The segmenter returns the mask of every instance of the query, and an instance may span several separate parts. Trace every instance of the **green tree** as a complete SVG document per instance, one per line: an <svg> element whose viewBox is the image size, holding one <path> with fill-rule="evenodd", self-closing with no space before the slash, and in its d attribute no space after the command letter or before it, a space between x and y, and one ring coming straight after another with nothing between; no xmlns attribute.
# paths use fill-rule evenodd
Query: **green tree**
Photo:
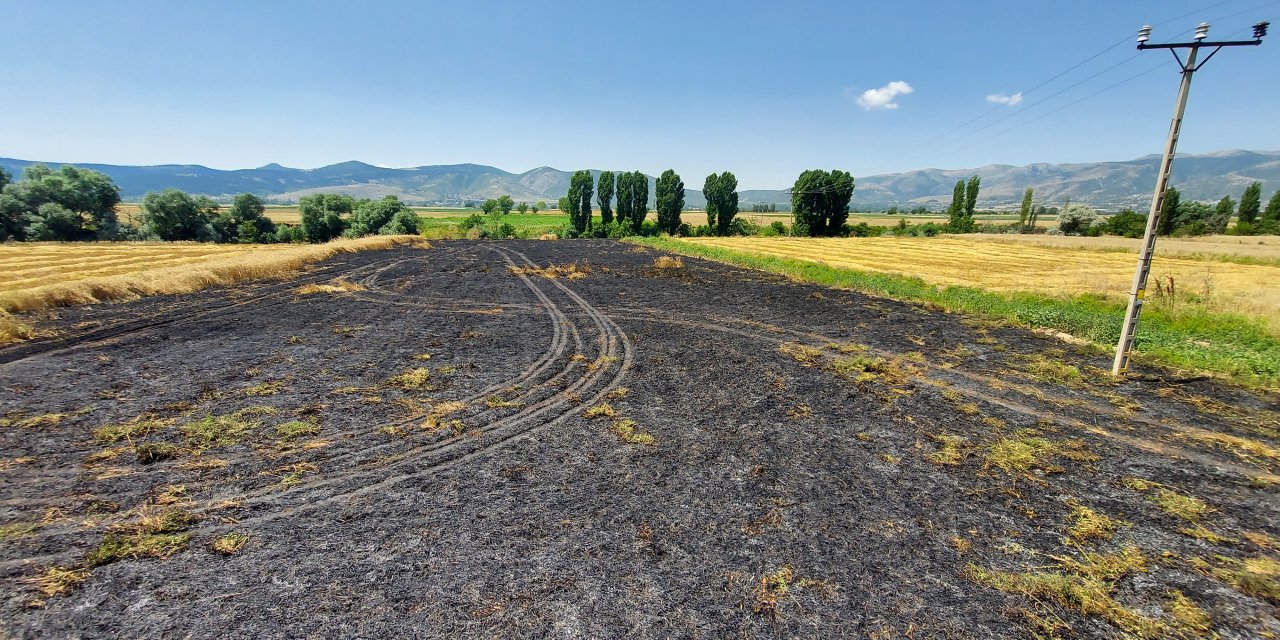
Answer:
<svg viewBox="0 0 1280 640"><path fill-rule="evenodd" d="M265 205L259 197L250 193L244 193L235 197L230 208L213 221L214 227L218 231L221 240L227 242L237 241L243 243L251 243L268 242L275 237L275 224L265 216Z"/></svg>
<svg viewBox="0 0 1280 640"><path fill-rule="evenodd" d="M518 212L522 215L526 213L529 208L529 204L523 201L518 204L516 208Z"/></svg>
<svg viewBox="0 0 1280 640"><path fill-rule="evenodd" d="M632 216L633 198L633 174L630 172L618 172L615 177L616 207L616 216L619 222L624 222L630 224Z"/></svg>
<svg viewBox="0 0 1280 640"><path fill-rule="evenodd" d="M849 205L855 186L853 178L849 173L837 170L829 172L822 170L806 170L800 174L792 188L793 235L826 236L840 234L848 217Z"/></svg>
<svg viewBox="0 0 1280 640"><path fill-rule="evenodd" d="M1264 222L1280 222L1280 190L1277 190L1269 200L1267 205L1262 214L1261 219Z"/></svg>
<svg viewBox="0 0 1280 640"><path fill-rule="evenodd" d="M1158 222L1158 235L1167 236L1172 234L1178 223L1177 218L1180 205L1180 193L1176 188L1170 187L1165 191L1162 201L1160 218Z"/></svg>
<svg viewBox="0 0 1280 640"><path fill-rule="evenodd" d="M674 235L678 233L681 222L681 215L685 202L685 186L679 175L672 169L668 169L657 178L655 186L657 224L659 231Z"/></svg>
<svg viewBox="0 0 1280 640"><path fill-rule="evenodd" d="M842 235L850 210L849 205L855 188L854 179L850 173L838 170L832 170L828 175L827 189L824 198L824 206L826 211L827 227L826 231L827 235Z"/></svg>
<svg viewBox="0 0 1280 640"><path fill-rule="evenodd" d="M0 192L0 243L11 239L20 241L26 238L26 207L21 201L9 194Z"/></svg>
<svg viewBox="0 0 1280 640"><path fill-rule="evenodd" d="M703 191L707 201L707 210L708 226L714 235L725 235L729 233L733 218L738 213L738 195L736 191L737 184L736 177L731 173L726 171L722 174L711 174L705 179Z"/></svg>
<svg viewBox="0 0 1280 640"><path fill-rule="evenodd" d="M1021 204L1019 213L1020 217L1019 223L1020 227L1026 227L1032 210L1034 191L1033 187L1029 187L1025 190Z"/></svg>
<svg viewBox="0 0 1280 640"><path fill-rule="evenodd" d="M545 211L547 208L547 204L545 201L539 200L530 207L532 213L536 214L540 211Z"/></svg>
<svg viewBox="0 0 1280 640"><path fill-rule="evenodd" d="M5 186L12 182L12 175L7 172L3 167L0 167L0 192L2 192Z"/></svg>
<svg viewBox="0 0 1280 640"><path fill-rule="evenodd" d="M1235 209L1236 205L1233 199L1229 196L1224 196L1217 205L1213 214L1206 220L1206 225L1210 233L1220 234L1225 231L1231 219L1235 214Z"/></svg>
<svg viewBox="0 0 1280 640"><path fill-rule="evenodd" d="M965 192L965 201L964 212L971 225L973 220L980 188L980 177L974 174L969 180Z"/></svg>
<svg viewBox="0 0 1280 640"><path fill-rule="evenodd" d="M346 224L341 216L351 214L356 202L349 196L338 194L315 194L300 198L299 205L301 216L301 232L307 242L317 243L326 242L340 236Z"/></svg>
<svg viewBox="0 0 1280 640"><path fill-rule="evenodd" d="M27 237L32 240L45 241L72 241L81 239L83 231L81 218L78 214L55 202L46 202L38 207L37 212L28 215Z"/></svg>
<svg viewBox="0 0 1280 640"><path fill-rule="evenodd" d="M963 180L958 180L953 189L953 195L952 200L947 210L948 219L950 225L955 225L961 222L963 217L965 198L965 184Z"/></svg>
<svg viewBox="0 0 1280 640"><path fill-rule="evenodd" d="M629 174L630 191L629 189L630 201L628 207L633 233L637 234L641 233L643 223L647 217L648 209L648 197L649 193L648 178L641 171L634 171ZM619 218L621 218L621 207L619 207Z"/></svg>
<svg viewBox="0 0 1280 640"><path fill-rule="evenodd" d="M597 202L600 208L602 223L607 225L613 222L613 216L612 199L614 195L615 187L615 177L613 173L609 171L602 171L599 176L597 182L596 194Z"/></svg>
<svg viewBox="0 0 1280 640"><path fill-rule="evenodd" d="M1261 201L1261 183L1255 181L1248 186L1244 192L1239 204L1238 217L1239 222L1251 224L1257 220L1260 211Z"/></svg>
<svg viewBox="0 0 1280 640"><path fill-rule="evenodd" d="M568 196L570 223L578 234L583 234L590 230L592 217L591 200L593 193L593 179L589 170L579 170L571 177Z"/></svg>
<svg viewBox="0 0 1280 640"><path fill-rule="evenodd" d="M142 219L144 227L162 240L179 241L200 240L205 241L218 239L211 224L220 206L204 196L192 196L178 189L169 189L161 192L150 192L145 195L142 202L143 215Z"/></svg>
<svg viewBox="0 0 1280 640"><path fill-rule="evenodd" d="M509 215L514 206L514 202L511 196L503 194L497 199L498 205L502 215Z"/></svg>
<svg viewBox="0 0 1280 640"><path fill-rule="evenodd" d="M413 212L394 195L389 195L380 200L362 200L355 207L351 217L350 223L344 235L351 237L361 237L381 233L383 228L390 224L396 215L406 211ZM416 231L416 214L413 225Z"/></svg>
<svg viewBox="0 0 1280 640"><path fill-rule="evenodd" d="M1058 218L1059 228L1062 233L1068 235L1077 235L1086 232L1096 218L1096 211L1090 206L1083 204L1068 204L1061 212Z"/></svg>
<svg viewBox="0 0 1280 640"><path fill-rule="evenodd" d="M6 185L2 191L20 204L24 218L42 219L38 209L45 204L57 204L77 218L75 237L66 239L111 239L117 235L117 218L115 208L121 201L119 190L107 176L98 172L65 164L55 171L42 164L35 164L25 169L21 180ZM61 210L50 209L46 211L57 218L56 228L64 231L66 218ZM39 232L47 234L50 227L43 227Z"/></svg>

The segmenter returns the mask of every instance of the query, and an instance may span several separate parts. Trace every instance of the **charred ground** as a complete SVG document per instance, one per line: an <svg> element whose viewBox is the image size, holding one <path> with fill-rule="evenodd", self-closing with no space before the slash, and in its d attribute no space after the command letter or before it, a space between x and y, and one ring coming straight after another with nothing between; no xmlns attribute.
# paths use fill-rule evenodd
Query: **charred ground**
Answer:
<svg viewBox="0 0 1280 640"><path fill-rule="evenodd" d="M63 312L56 337L0 351L0 537L4 632L11 636L222 635L263 637L311 635L661 637L787 636L922 637L1265 635L1280 633L1275 574L1280 520L1277 400L1202 381L1172 381L1151 370L1143 381L1109 382L1106 355L1030 333L902 303L808 285L689 258L655 267L656 252L612 241L460 243L343 256L295 280Z"/></svg>

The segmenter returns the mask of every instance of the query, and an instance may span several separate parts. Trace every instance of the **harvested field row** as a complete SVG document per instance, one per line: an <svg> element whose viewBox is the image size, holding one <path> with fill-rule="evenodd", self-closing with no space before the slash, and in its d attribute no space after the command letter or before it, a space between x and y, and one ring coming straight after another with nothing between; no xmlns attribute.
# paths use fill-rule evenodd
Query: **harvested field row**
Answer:
<svg viewBox="0 0 1280 640"><path fill-rule="evenodd" d="M188 293L212 286L232 284L249 280L290 277L305 266L338 254L388 248L404 244L422 244L421 239L413 236L378 236L351 240L339 240L321 245L256 245L248 249L237 245L216 245L229 250L208 252L205 245L178 245L194 247L193 256L175 263L171 260L153 258L173 253L156 244L120 244L112 248L128 247L137 252L136 266L112 275L99 275L98 262L92 255L86 257L81 270L60 271L51 275L47 284L41 279L29 279L23 288L0 290L0 344L30 338L36 333L28 323L12 314L46 311L68 306L135 299L146 296Z"/></svg>
<svg viewBox="0 0 1280 640"><path fill-rule="evenodd" d="M931 284L969 286L995 291L1026 291L1068 295L1087 293L1114 299L1124 299L1131 284L1136 258L1131 254L1081 251L1074 247L1025 245L999 237L1000 241L962 237L920 238L689 238L689 243L746 251L755 254L813 261L840 267L918 277ZM1150 299L1154 305L1184 303L1189 297L1210 308L1250 314L1269 323L1280 336L1280 265L1223 263L1218 261L1164 256L1153 264ZM1175 297L1162 299L1161 291L1167 290L1171 278Z"/></svg>

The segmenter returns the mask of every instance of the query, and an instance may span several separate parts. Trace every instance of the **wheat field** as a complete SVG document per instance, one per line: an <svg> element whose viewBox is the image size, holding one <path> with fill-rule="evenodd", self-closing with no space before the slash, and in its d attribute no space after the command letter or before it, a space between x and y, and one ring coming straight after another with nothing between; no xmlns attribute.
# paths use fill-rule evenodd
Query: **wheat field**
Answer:
<svg viewBox="0 0 1280 640"><path fill-rule="evenodd" d="M690 238L688 242L743 251L761 255L812 261L845 268L918 277L931 284L969 286L1000 292L1023 291L1066 295L1088 293L1118 299L1126 296L1133 277L1137 254L1113 242L1116 238L1050 238L1020 241L1014 236L967 236L930 238L890 237L866 238L763 238L752 237ZM1217 310L1241 312L1263 319L1275 331L1280 332L1280 264L1243 264L1221 260L1224 242L1163 240L1152 269L1151 298L1155 304L1198 304ZM1280 258L1280 245L1273 243L1259 245L1253 244L1238 245L1263 259ZM1159 279L1163 289L1172 278L1176 296L1162 301L1153 281ZM1260 253L1253 250L1260 245L1267 250Z"/></svg>

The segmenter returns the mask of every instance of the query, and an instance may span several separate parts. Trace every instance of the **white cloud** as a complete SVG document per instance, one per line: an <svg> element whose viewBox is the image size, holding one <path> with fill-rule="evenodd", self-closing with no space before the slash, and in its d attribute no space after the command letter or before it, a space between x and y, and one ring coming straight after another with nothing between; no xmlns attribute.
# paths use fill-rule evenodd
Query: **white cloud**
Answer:
<svg viewBox="0 0 1280 640"><path fill-rule="evenodd" d="M1023 94L1019 92L1011 95L999 94L999 93L986 96L986 100L992 103L1006 105L1011 107L1020 104L1023 98Z"/></svg>
<svg viewBox="0 0 1280 640"><path fill-rule="evenodd" d="M912 93L913 89L909 84L903 81L893 81L881 88L865 90L857 99L857 103L866 110L883 109L896 109L899 105L893 101L899 96Z"/></svg>

